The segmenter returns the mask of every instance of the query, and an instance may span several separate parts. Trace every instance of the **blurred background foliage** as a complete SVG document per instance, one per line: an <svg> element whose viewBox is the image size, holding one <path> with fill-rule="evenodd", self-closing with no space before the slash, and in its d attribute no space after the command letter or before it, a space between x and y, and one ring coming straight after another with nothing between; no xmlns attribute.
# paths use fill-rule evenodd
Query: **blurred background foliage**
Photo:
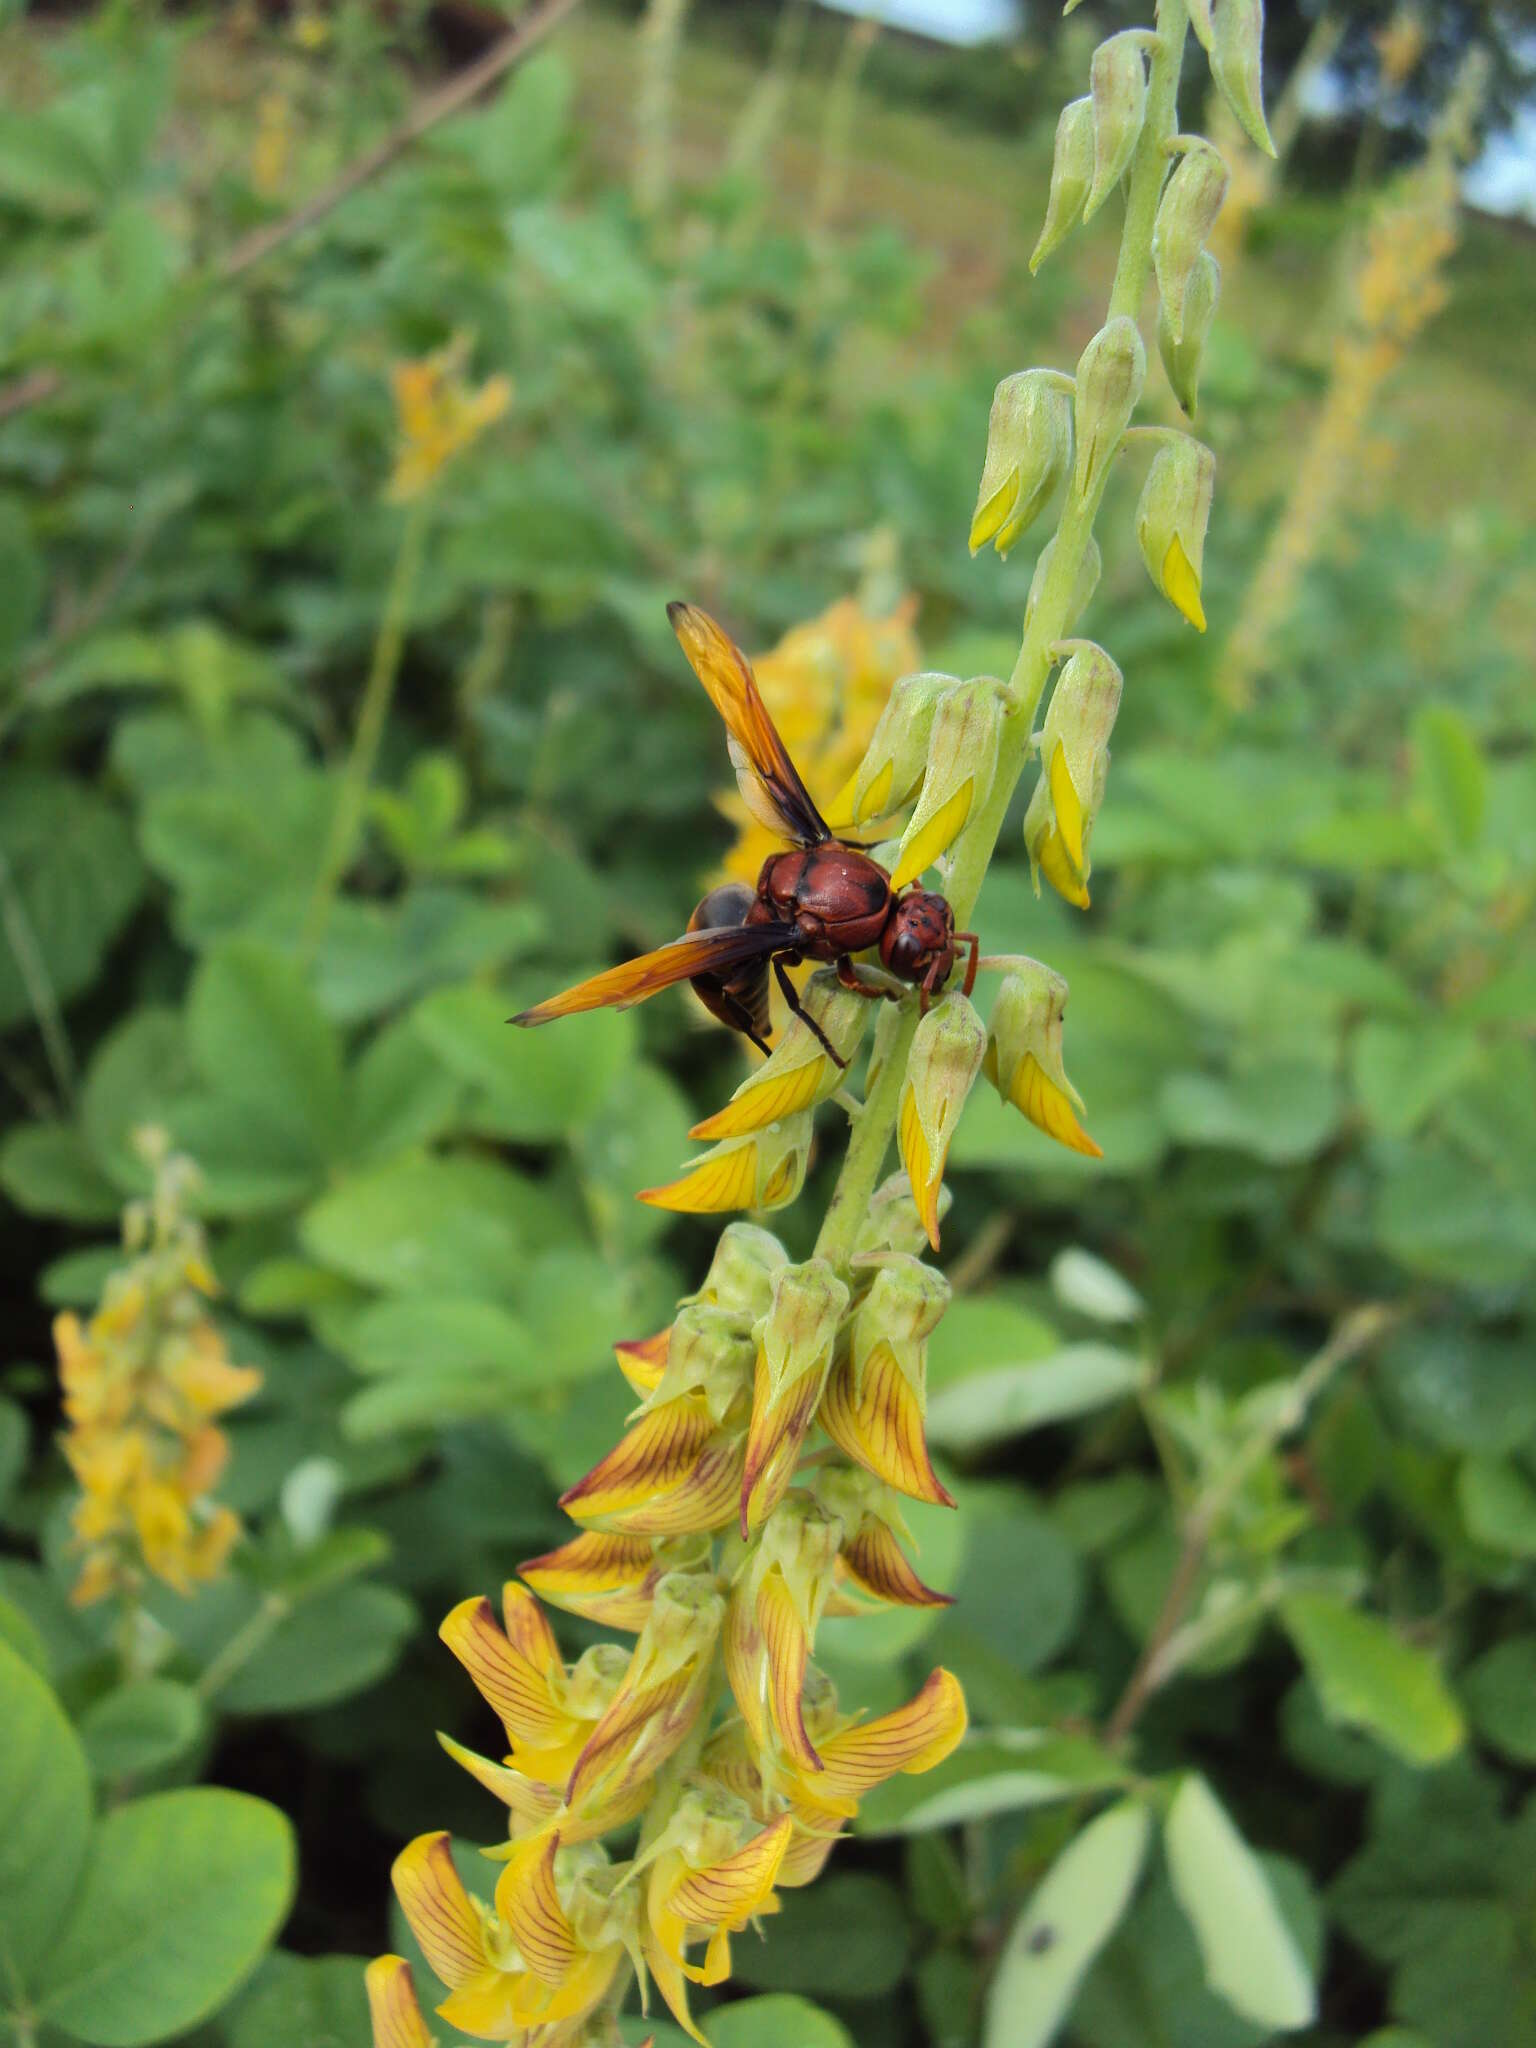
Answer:
<svg viewBox="0 0 1536 2048"><path fill-rule="evenodd" d="M384 1946L388 1860L417 1829L494 1830L428 1731L484 1738L433 1630L441 1612L562 1536L554 1499L614 1438L628 1401L609 1347L659 1327L702 1269L710 1232L634 1203L742 1074L742 1053L683 996L530 1036L503 1022L528 997L675 930L730 846L720 732L677 659L662 606L686 593L760 650L848 601L931 668L1007 673L1032 563L969 561L964 544L993 382L1026 362L1071 360L1096 322L1113 241L1095 228L1029 280L1055 117L1106 24L1073 18L978 59L772 7L704 8L675 48L596 5L304 232L257 244L482 42L487 9L338 6L46 12L5 22L0 333L0 1158L9 1336L0 1403L0 1634L106 1747L99 1775L162 1789L206 1776L275 1801L298 1827L299 1883L283 1949L196 2039L207 2048L363 2048L357 1956ZM1536 938L1535 501L1529 231L1477 218L1394 284L1417 318L1337 440L1339 341L1380 315L1361 287L1384 207L1428 206L1386 169L1424 144L1417 116L1390 130L1299 120L1284 177L1243 184L1198 424L1221 464L1199 641L1156 599L1135 556L1130 478L1110 491L1098 597L1127 680L1088 916L1033 896L1016 830L982 900L986 949L1039 954L1071 981L1067 1057L1104 1160L1067 1155L978 1095L956 1144L946 1260L961 1294L934 1341L932 1427L962 1510L922 1513L923 1568L959 1605L825 1630L846 1695L888 1706L939 1657L964 1679L979 1735L939 1773L872 1801L830 1875L736 1953L751 2000L710 2022L718 2048L1008 2044L996 1962L1034 1882L1126 1760L1203 1770L1264 1859L1323 1994L1309 2042L1512 2048L1536 2041L1531 1769L1536 1763ZM253 1532L222 1584L152 1603L170 1681L216 1667L196 1715L114 1751L110 1628L74 1610L49 1315L96 1301L124 1203L149 1185L132 1133L153 1124L197 1160L227 1346L265 1385L236 1415L225 1495ZM1155 1873L1080 1991L1067 2036L1087 2048L1244 2048L1265 2036L1214 1996L1167 1877ZM467 379L510 378L511 404L413 506L393 502L395 370L459 340ZM836 623L800 635L785 688L823 733L863 691ZM1332 1376L1286 1441L1276 1405L1343 1316L1385 1303L1391 1332ZM1432 108L1481 11L1442 7L1392 91ZM1376 12L1342 9L1342 60L1367 79L1396 61ZM1237 675L1231 650L1266 557L1296 557ZM1272 107L1307 25L1275 16ZM806 1250L828 1161L780 1232ZM1486 107L1510 103L1508 48Z"/></svg>

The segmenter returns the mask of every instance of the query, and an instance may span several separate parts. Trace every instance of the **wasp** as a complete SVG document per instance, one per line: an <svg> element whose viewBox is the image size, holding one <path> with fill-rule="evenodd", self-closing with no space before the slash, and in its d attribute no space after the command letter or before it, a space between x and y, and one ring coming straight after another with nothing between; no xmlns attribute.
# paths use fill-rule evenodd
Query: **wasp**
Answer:
<svg viewBox="0 0 1536 2048"><path fill-rule="evenodd" d="M955 930L952 908L942 895L915 886L893 891L889 873L861 846L838 839L813 802L764 704L747 658L716 622L696 606L678 601L668 606L668 618L691 665L727 727L729 752L744 799L754 818L791 844L766 858L754 889L739 881L717 886L698 903L683 937L543 1001L512 1020L527 1027L601 1007L627 1008L684 979L714 1016L768 1053L770 969L791 1012L803 1019L838 1065L846 1065L804 1008L787 969L808 960L833 964L841 984L868 998L900 1000L906 989L860 978L853 956L873 950L895 983L917 986L925 1012L969 946L964 991L970 995L977 971L978 935Z"/></svg>

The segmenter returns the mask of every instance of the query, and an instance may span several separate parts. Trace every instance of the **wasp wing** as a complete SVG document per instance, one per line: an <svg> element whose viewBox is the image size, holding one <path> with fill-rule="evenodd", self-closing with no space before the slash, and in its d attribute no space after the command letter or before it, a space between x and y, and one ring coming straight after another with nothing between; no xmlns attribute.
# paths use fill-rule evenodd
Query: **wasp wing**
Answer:
<svg viewBox="0 0 1536 2048"><path fill-rule="evenodd" d="M690 933L654 951L603 972L519 1014L511 1022L526 1026L537 1026L561 1017L604 1007L627 1008L676 983L701 974L719 974L757 959L765 960L794 943L795 926L778 922L748 927L739 925L707 928Z"/></svg>
<svg viewBox="0 0 1536 2048"><path fill-rule="evenodd" d="M712 617L693 605L677 602L668 606L668 616L687 657L727 727L730 755L744 801L755 820L803 848L819 844L834 836L806 788L761 697L746 657Z"/></svg>

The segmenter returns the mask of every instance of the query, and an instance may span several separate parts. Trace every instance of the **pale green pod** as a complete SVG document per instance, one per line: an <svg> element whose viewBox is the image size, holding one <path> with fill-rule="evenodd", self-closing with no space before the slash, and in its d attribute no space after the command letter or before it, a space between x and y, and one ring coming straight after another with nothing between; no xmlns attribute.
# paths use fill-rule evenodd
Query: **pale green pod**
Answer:
<svg viewBox="0 0 1536 2048"><path fill-rule="evenodd" d="M1070 2010L1084 1976L1128 1909L1145 1861L1151 1828L1145 1807L1129 1799L1097 1817L1068 1844L1034 1892L1008 1937L989 1993L983 2037L984 2048L1046 2048Z"/></svg>
<svg viewBox="0 0 1536 2048"><path fill-rule="evenodd" d="M1220 210L1228 188L1228 170L1218 151L1203 140L1195 139L1185 151L1163 190L1155 219L1152 250L1159 295L1159 329L1166 325L1175 345L1183 339L1185 315L1185 297L1192 276Z"/></svg>
<svg viewBox="0 0 1536 2048"><path fill-rule="evenodd" d="M1094 175L1094 126L1092 100L1086 97L1071 101L1063 110L1058 121L1045 222L1028 263L1033 275L1048 256L1063 242L1081 217Z"/></svg>
<svg viewBox="0 0 1536 2048"><path fill-rule="evenodd" d="M1250 140L1273 158L1277 153L1264 115L1262 87L1262 41L1264 17L1262 0L1216 0L1209 60L1213 77Z"/></svg>
<svg viewBox="0 0 1536 2048"><path fill-rule="evenodd" d="M1091 68L1091 98L1093 121L1093 167L1091 184L1083 208L1083 221L1089 221L1127 169L1140 137L1146 111L1146 80L1142 31L1125 31L1107 39L1095 51Z"/></svg>
<svg viewBox="0 0 1536 2048"><path fill-rule="evenodd" d="M1182 305L1182 333L1176 340L1168 326L1165 306L1159 308L1158 349L1170 386L1187 417L1195 414L1206 343L1213 324L1220 294L1221 270L1216 258L1203 249L1195 261L1185 286Z"/></svg>

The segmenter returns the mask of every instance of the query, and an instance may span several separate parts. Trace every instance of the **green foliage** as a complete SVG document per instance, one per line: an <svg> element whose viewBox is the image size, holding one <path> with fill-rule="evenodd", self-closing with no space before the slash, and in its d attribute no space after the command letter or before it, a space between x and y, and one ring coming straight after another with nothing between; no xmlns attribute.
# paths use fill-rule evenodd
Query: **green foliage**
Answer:
<svg viewBox="0 0 1536 2048"><path fill-rule="evenodd" d="M505 1023L531 997L678 929L724 849L719 735L665 633L664 600L700 592L756 647L857 588L875 611L911 589L928 664L1007 673L1030 570L964 558L989 388L1004 368L1052 357L1059 303L1014 277L1006 242L1048 137L997 144L991 193L933 188L974 239L932 294L924 231L818 238L746 176L698 183L668 224L642 223L600 159L603 50L628 62L611 26L528 63L309 233L222 286L209 257L299 200L397 116L405 87L371 9L342 8L333 52L260 43L296 152L281 198L252 182L255 95L230 31L116 8L57 31L3 30L27 61L0 129L5 380L58 372L58 395L9 417L0 458L0 1173L15 1318L0 1404L0 1997L81 2041L366 2048L356 1959L265 1952L288 1902L291 1848L273 1810L195 1777L294 1789L304 1950L361 1946L388 1848L428 1825L491 1841L501 1817L421 1755L433 1725L475 1741L435 1619L560 1538L554 1497L610 1445L629 1407L609 1347L656 1329L701 1272L701 1237L631 1197L669 1175L743 1069L682 996L529 1034ZM1034 896L1014 824L979 911L986 950L1046 957L1072 985L1064 1053L1104 1159L1068 1154L978 1095L954 1143L945 1260L964 1283L929 1352L929 1431L960 1509L913 1509L922 1574L958 1604L826 1624L820 1643L846 1697L892 1707L939 1661L962 1678L976 1728L943 1767L870 1796L843 1864L735 1944L743 1997L707 2012L714 2048L1014 2048L1065 2027L1089 2048L1252 2048L1319 2011L1318 2042L1380 2023L1377 2048L1522 2048L1536 2033L1528 1773L1536 1759L1536 1392L1529 1368L1536 1259L1536 736L1528 695L1530 526L1490 505L1429 506L1410 450L1400 511L1370 509L1312 576L1254 712L1219 709L1212 652L1237 615L1262 523L1226 508L1207 549L1207 643L1161 613L1133 553L1130 491L1111 485L1095 619L1113 606L1127 686L1086 921ZM132 1136L150 1123L197 1158L230 1355L263 1368L221 1488L251 1529L228 1580L188 1601L156 1590L133 1643L74 1608L45 1312L95 1301L121 1206L148 1186ZM516 390L509 414L439 485L358 846L326 917L314 904L403 513L383 496L393 457L388 371L463 332ZM1243 263L1207 374L1202 430L1254 496L1278 475L1311 380L1271 310L1318 262L1319 220L1281 212ZM1398 1320L1314 1387L1302 1377L1341 1316L1386 1301ZM897 96L945 101L975 71L880 51ZM996 219L983 308L952 292ZM989 101L1018 105L1022 78L987 59ZM1169 1627L1192 1514L1205 1535ZM718 142L718 93L690 162Z"/></svg>

